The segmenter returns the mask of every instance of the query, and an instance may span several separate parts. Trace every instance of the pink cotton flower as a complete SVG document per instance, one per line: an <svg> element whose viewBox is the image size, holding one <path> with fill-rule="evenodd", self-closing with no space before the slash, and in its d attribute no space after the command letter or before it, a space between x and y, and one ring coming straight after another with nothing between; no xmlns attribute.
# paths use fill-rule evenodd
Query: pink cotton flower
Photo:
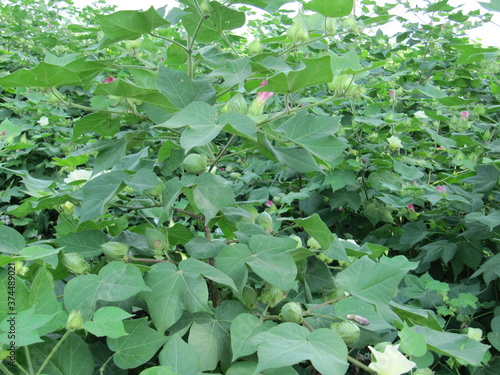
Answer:
<svg viewBox="0 0 500 375"><path fill-rule="evenodd" d="M274 92L259 92L249 107L247 113L254 116L261 116L263 112L264 104L265 106L266 101L274 95ZM261 87L265 86L268 82L269 81L263 80L259 86L260 87Z"/></svg>
<svg viewBox="0 0 500 375"><path fill-rule="evenodd" d="M389 95L391 100L395 100L396 98L396 94L397 94L396 90L389 90Z"/></svg>
<svg viewBox="0 0 500 375"><path fill-rule="evenodd" d="M469 111L463 111L461 112L460 113L461 119L465 121L468 119L470 114Z"/></svg>
<svg viewBox="0 0 500 375"><path fill-rule="evenodd" d="M445 193L447 192L446 187L445 185L438 185L437 187L436 185L436 190L441 193Z"/></svg>
<svg viewBox="0 0 500 375"><path fill-rule="evenodd" d="M415 210L414 205L410 203L410 204L407 205L408 210L411 212L415 212Z"/></svg>
<svg viewBox="0 0 500 375"><path fill-rule="evenodd" d="M446 150L446 148L442 146L440 147L438 147L437 150Z"/></svg>
<svg viewBox="0 0 500 375"><path fill-rule="evenodd" d="M267 208L268 207L272 207L274 204L272 200L268 200L266 203Z"/></svg>
<svg viewBox="0 0 500 375"><path fill-rule="evenodd" d="M116 78L114 77L109 77L105 79L101 82L104 84L110 83L116 80Z"/></svg>

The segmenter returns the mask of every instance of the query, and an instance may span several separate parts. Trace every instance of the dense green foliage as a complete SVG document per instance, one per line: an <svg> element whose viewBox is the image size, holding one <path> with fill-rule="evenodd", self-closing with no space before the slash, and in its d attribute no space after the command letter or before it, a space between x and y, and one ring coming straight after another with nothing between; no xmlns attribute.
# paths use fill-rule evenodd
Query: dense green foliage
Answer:
<svg viewBox="0 0 500 375"><path fill-rule="evenodd" d="M489 20L479 10L466 14L443 0L405 9L419 16L419 23L392 14L399 1L380 6L369 0L362 0L361 15L352 16L353 0L305 0L298 14L279 9L287 0L255 0L229 1L181 0L179 7L117 12L104 4L79 10L68 1L9 1L0 6L0 182L0 346L0 369L8 375L175 374L381 374L499 374L500 314L498 289L500 274L500 139L500 70L498 49L471 42L465 33ZM404 26L392 39L380 28L395 19ZM484 6L491 11L500 11L498 0Z"/></svg>

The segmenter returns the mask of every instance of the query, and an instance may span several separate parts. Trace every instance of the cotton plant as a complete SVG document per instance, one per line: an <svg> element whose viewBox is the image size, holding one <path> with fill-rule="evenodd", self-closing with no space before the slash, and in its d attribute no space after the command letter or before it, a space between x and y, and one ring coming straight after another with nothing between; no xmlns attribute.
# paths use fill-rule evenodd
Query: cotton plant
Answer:
<svg viewBox="0 0 500 375"><path fill-rule="evenodd" d="M369 364L369 368L376 372L379 375L399 375L407 373L413 369L416 365L416 363L409 360L399 351L399 345L392 345L386 345L383 352L377 350L370 346L367 346L372 353L375 359L376 360Z"/></svg>

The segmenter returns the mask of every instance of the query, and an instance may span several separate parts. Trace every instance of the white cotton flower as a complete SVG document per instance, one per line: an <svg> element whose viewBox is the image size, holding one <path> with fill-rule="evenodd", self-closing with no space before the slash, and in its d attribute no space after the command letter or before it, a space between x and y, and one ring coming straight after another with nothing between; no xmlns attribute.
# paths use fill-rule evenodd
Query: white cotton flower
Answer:
<svg viewBox="0 0 500 375"><path fill-rule="evenodd" d="M483 331L481 329L477 328L468 327L467 332L467 336L472 339L473 339L479 342L482 340Z"/></svg>
<svg viewBox="0 0 500 375"><path fill-rule="evenodd" d="M68 177L63 180L67 184L71 183L71 182L83 180L88 181L92 175L92 171L86 170L76 169L68 174Z"/></svg>
<svg viewBox="0 0 500 375"><path fill-rule="evenodd" d="M49 124L49 120L48 117L44 116L43 116L36 122L42 127L47 126Z"/></svg>
<svg viewBox="0 0 500 375"><path fill-rule="evenodd" d="M424 111L416 111L414 114L414 116L418 119L426 119L428 118L425 113Z"/></svg>
<svg viewBox="0 0 500 375"><path fill-rule="evenodd" d="M399 149L403 147L403 145L401 141L398 137L394 136L392 136L388 138L387 141L389 143L389 147L393 150Z"/></svg>
<svg viewBox="0 0 500 375"><path fill-rule="evenodd" d="M400 375L408 372L417 365L411 361L410 361L398 350L399 345L387 345L384 350L384 352L379 352L369 345L368 347L377 361L370 363L369 368L377 372L378 375Z"/></svg>

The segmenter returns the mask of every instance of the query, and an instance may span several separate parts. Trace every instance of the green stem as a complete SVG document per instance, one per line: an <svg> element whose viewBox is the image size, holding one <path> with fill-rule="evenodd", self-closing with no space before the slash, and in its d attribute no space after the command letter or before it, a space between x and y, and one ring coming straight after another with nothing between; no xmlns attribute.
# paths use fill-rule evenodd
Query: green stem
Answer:
<svg viewBox="0 0 500 375"><path fill-rule="evenodd" d="M236 56L240 57L238 53L231 42L228 39L224 32L222 30L221 35L224 40L229 46L231 48L233 52Z"/></svg>
<svg viewBox="0 0 500 375"><path fill-rule="evenodd" d="M25 355L27 364L28 364L28 369L30 374L34 374L34 371L28 346L24 346Z"/></svg>
<svg viewBox="0 0 500 375"><path fill-rule="evenodd" d="M188 48L182 44L172 39L150 32L149 34L154 37L160 38L161 39L166 40L178 46L184 50L186 52L188 52Z"/></svg>
<svg viewBox="0 0 500 375"><path fill-rule="evenodd" d="M42 370L46 367L49 362L51 358L59 348L62 344L73 331L67 330L65 333L57 343L56 345L48 355L36 374L37 375L38 375L42 374Z"/></svg>
<svg viewBox="0 0 500 375"><path fill-rule="evenodd" d="M6 375L13 375L13 373L8 370L4 364L0 362L0 369L3 370Z"/></svg>
<svg viewBox="0 0 500 375"><path fill-rule="evenodd" d="M106 367L108 363L113 357L114 354L108 358L104 364L100 367L99 371L100 375L104 375L104 372Z"/></svg>
<svg viewBox="0 0 500 375"><path fill-rule="evenodd" d="M27 373L29 372L27 371L17 362L15 363L19 370L20 369L22 372L23 373L27 375L33 375L34 373L35 372L31 373Z"/></svg>
<svg viewBox="0 0 500 375"><path fill-rule="evenodd" d="M235 136L234 133L228 141L224 148L219 154L212 164L211 165L209 169L209 172L213 171L212 170L217 164L220 160L225 154L230 146L236 138L236 134Z"/></svg>
<svg viewBox="0 0 500 375"><path fill-rule="evenodd" d="M358 367L371 374L376 374L376 372L371 369L367 366L361 362L352 357L348 355L347 358L347 360Z"/></svg>

